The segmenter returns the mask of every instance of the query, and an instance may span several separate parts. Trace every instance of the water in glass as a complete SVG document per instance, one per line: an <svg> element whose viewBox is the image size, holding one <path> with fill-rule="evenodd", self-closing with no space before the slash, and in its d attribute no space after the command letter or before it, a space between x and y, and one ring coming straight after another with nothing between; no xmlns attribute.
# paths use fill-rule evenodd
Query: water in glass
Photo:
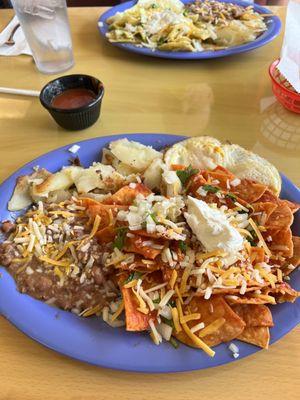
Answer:
<svg viewBox="0 0 300 400"><path fill-rule="evenodd" d="M48 74L54 74L68 69L74 64L72 48L72 42L69 25L66 4L66 0L12 0L13 5L28 43L31 49L37 68L42 72Z"/></svg>

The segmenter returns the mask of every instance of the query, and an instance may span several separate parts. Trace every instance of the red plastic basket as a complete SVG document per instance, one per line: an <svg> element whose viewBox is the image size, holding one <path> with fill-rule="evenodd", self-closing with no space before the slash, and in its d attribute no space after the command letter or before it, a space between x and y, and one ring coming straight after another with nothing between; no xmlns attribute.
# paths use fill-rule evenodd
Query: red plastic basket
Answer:
<svg viewBox="0 0 300 400"><path fill-rule="evenodd" d="M277 68L276 68L279 62L279 58L270 65L269 70L269 74L272 80L272 86L273 92L276 97L281 104L287 109L293 112L300 114L300 94L297 93L290 84L281 74Z"/></svg>

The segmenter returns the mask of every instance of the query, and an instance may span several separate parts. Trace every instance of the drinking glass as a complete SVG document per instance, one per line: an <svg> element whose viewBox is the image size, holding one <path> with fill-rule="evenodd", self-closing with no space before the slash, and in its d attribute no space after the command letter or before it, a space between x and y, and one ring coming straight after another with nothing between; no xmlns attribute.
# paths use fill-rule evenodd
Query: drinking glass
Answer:
<svg viewBox="0 0 300 400"><path fill-rule="evenodd" d="M54 74L68 69L73 66L74 62L72 48L72 42L68 18L66 0L12 0L13 6L22 28L27 41L30 47L37 67L40 72L48 74Z"/></svg>

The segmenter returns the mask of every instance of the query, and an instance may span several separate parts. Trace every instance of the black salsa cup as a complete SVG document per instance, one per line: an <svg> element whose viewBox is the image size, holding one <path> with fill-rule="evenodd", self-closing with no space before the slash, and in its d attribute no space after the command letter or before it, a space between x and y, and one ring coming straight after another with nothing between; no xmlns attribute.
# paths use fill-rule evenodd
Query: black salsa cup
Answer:
<svg viewBox="0 0 300 400"><path fill-rule="evenodd" d="M102 100L104 93L104 88L103 83L96 78L88 75L78 74L74 74L72 75L66 75L51 81L44 86L40 94L40 103L46 108L58 125L68 130L81 130L87 128L92 125L98 120L100 113ZM67 109L63 109L55 107L52 104L53 99L58 95L69 89L74 89L81 88L90 90L95 94L95 98L89 103L79 108Z"/></svg>

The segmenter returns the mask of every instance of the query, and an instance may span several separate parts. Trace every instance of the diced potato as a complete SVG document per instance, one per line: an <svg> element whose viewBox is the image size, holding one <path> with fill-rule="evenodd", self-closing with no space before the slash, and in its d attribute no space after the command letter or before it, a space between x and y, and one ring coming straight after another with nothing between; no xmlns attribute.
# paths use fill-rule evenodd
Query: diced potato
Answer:
<svg viewBox="0 0 300 400"><path fill-rule="evenodd" d="M175 171L165 171L162 175L162 188L163 194L164 192L167 197L172 197L176 196L180 194L182 190L182 185L180 180Z"/></svg>
<svg viewBox="0 0 300 400"><path fill-rule="evenodd" d="M148 188L152 189L156 189L160 188L162 176L162 173L164 169L165 165L161 159L157 158L158 159L154 159L147 169L145 171L143 175L144 177L144 183Z"/></svg>
<svg viewBox="0 0 300 400"><path fill-rule="evenodd" d="M110 147L111 151L120 161L136 170L136 172L143 172L151 163L155 158L162 158L162 153L155 150L152 147L143 145L139 143L132 141L128 141L128 139L121 139L110 143Z"/></svg>

